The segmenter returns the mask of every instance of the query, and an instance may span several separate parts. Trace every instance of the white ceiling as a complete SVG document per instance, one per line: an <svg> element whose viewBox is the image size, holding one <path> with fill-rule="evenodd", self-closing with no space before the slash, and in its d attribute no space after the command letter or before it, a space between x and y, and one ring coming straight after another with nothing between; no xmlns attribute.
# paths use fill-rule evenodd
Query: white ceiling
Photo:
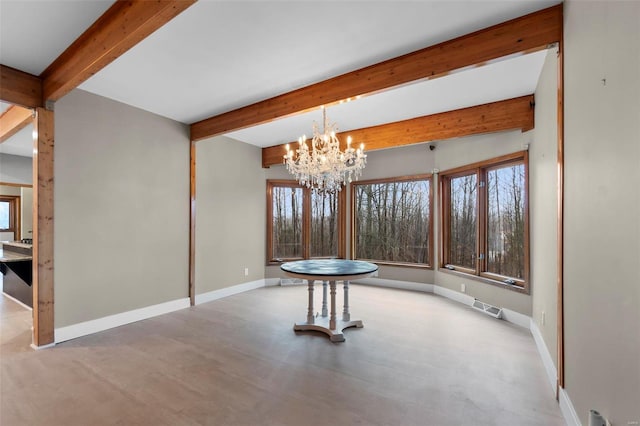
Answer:
<svg viewBox="0 0 640 426"><path fill-rule="evenodd" d="M190 123L443 41L559 3L551 0L377 1L226 1L200 0L80 86L80 88L185 123ZM333 107L327 113L342 131L529 94L534 91L544 57L544 52L513 58L430 81L414 84ZM0 63L38 75L113 2L60 0L32 1L0 0ZM228 134L233 138L259 146L268 146L294 140L303 133L311 134L311 121L321 119L317 111Z"/></svg>
<svg viewBox="0 0 640 426"><path fill-rule="evenodd" d="M38 76L52 62L100 16L114 3L110 0L105 1L91 0L87 1L79 0L0 0L0 58L3 65L9 66Z"/></svg>

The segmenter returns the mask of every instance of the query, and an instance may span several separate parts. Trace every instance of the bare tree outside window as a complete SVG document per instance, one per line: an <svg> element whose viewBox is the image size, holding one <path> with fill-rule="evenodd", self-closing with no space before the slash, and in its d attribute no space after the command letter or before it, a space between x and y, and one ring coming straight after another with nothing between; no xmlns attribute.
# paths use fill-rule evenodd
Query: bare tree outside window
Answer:
<svg viewBox="0 0 640 426"><path fill-rule="evenodd" d="M522 151L460 167L441 173L443 223L441 267L461 273L474 275L490 283L506 285L513 289L529 292L528 208L527 177L528 152Z"/></svg>
<svg viewBox="0 0 640 426"><path fill-rule="evenodd" d="M496 274L520 279L524 278L525 211L525 171L523 163L492 169L487 172L488 209L487 224L487 271Z"/></svg>
<svg viewBox="0 0 640 426"><path fill-rule="evenodd" d="M431 265L430 239L431 235L431 195L430 176L421 176L413 179L394 180L390 179L382 182L360 182L352 186L355 214L354 230L355 240L355 258L379 261Z"/></svg>
<svg viewBox="0 0 640 426"><path fill-rule="evenodd" d="M467 268L474 269L476 264L477 252L477 240L476 236L477 222L477 178L476 174L452 178L450 185L450 198L451 202L450 215L450 228L451 243L449 246L449 263L455 265L462 266Z"/></svg>
<svg viewBox="0 0 640 426"><path fill-rule="evenodd" d="M317 192L302 186L297 182L292 180L267 180L267 263L277 263L289 260L328 257L344 258L346 250L345 225L345 206L346 198L345 191L330 193Z"/></svg>
<svg viewBox="0 0 640 426"><path fill-rule="evenodd" d="M302 218L303 192L302 188L290 187L274 187L272 191L272 243L273 257L285 259L290 258L298 258L302 257Z"/></svg>
<svg viewBox="0 0 640 426"><path fill-rule="evenodd" d="M311 191L311 220L310 257L338 257L338 193L322 193Z"/></svg>

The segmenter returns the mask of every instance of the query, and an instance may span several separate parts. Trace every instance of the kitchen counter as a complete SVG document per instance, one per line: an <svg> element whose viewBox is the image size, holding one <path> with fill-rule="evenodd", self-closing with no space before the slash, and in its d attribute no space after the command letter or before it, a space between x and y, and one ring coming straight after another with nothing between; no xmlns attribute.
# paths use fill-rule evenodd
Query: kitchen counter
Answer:
<svg viewBox="0 0 640 426"><path fill-rule="evenodd" d="M8 246L10 248L28 249L31 250L33 245L16 241L3 241L0 243L4 246Z"/></svg>
<svg viewBox="0 0 640 426"><path fill-rule="evenodd" d="M4 248L0 248L0 262L5 262L5 263L21 261L32 260L32 254L21 253L8 249Z"/></svg>
<svg viewBox="0 0 640 426"><path fill-rule="evenodd" d="M7 262L25 260L32 260L32 244L23 243L18 241L2 241L0 244L0 262Z"/></svg>
<svg viewBox="0 0 640 426"><path fill-rule="evenodd" d="M0 272L3 276L2 283L2 291L8 295L30 307L32 306L32 245L19 242L2 242L0 245Z"/></svg>

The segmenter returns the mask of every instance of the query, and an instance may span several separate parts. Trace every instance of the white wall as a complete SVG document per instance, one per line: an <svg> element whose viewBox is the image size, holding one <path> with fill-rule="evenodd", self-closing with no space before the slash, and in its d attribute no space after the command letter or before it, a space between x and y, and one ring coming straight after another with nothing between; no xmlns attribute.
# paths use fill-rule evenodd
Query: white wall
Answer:
<svg viewBox="0 0 640 426"><path fill-rule="evenodd" d="M557 84L558 70L557 49L551 49L548 53L544 64L535 95L535 120L534 139L529 149L529 183L530 217L530 270L532 285L532 316L540 331L556 368L558 367L557 360ZM544 312L544 325L541 319Z"/></svg>
<svg viewBox="0 0 640 426"><path fill-rule="evenodd" d="M566 390L583 424L587 425L588 409L597 409L615 425L637 424L640 420L640 248L640 30L640 1L567 1L565 5L565 209L565 340Z"/></svg>
<svg viewBox="0 0 640 426"><path fill-rule="evenodd" d="M32 184L32 159L33 158L0 153L0 182L13 183L28 184Z"/></svg>
<svg viewBox="0 0 640 426"><path fill-rule="evenodd" d="M190 144L187 126L135 108L79 90L74 90L55 104L54 269L55 289L55 328L188 297L189 209L189 160Z"/></svg>
<svg viewBox="0 0 640 426"><path fill-rule="evenodd" d="M29 187L20 187L21 203L21 234L20 239L32 239L33 235L33 189Z"/></svg>
<svg viewBox="0 0 640 426"><path fill-rule="evenodd" d="M21 192L21 187L18 186L0 185L0 195L20 196Z"/></svg>
<svg viewBox="0 0 640 426"><path fill-rule="evenodd" d="M266 222L266 194L265 173L261 166L261 149L226 137L217 137L197 142L196 147L196 268L195 283L196 293L200 294L243 283L264 279ZM245 277L245 268L249 269Z"/></svg>

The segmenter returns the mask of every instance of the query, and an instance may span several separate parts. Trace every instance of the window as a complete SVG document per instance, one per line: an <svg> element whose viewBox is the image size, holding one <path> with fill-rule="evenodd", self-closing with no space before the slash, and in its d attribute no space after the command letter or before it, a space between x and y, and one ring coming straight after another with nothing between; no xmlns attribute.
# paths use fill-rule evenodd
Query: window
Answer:
<svg viewBox="0 0 640 426"><path fill-rule="evenodd" d="M352 249L354 259L372 260L381 263L390 263L417 266L432 266L432 205L431 174L405 177L355 182L351 184L353 220L352 227L353 240Z"/></svg>
<svg viewBox="0 0 640 426"><path fill-rule="evenodd" d="M474 275L528 291L528 186L527 177L528 157L525 151L482 162L441 173L442 227L442 259L441 266L446 269Z"/></svg>
<svg viewBox="0 0 640 426"><path fill-rule="evenodd" d="M17 204L18 197L10 196L0 196L0 231L5 232L12 232L17 233L17 224L18 202ZM18 237L16 236L14 239Z"/></svg>
<svg viewBox="0 0 640 426"><path fill-rule="evenodd" d="M296 181L280 180L267 180L267 259L269 263L274 263L287 260L329 257L337 257L344 258L345 248L344 228L345 218L344 208L345 200L345 191L334 193L322 194L301 186Z"/></svg>

